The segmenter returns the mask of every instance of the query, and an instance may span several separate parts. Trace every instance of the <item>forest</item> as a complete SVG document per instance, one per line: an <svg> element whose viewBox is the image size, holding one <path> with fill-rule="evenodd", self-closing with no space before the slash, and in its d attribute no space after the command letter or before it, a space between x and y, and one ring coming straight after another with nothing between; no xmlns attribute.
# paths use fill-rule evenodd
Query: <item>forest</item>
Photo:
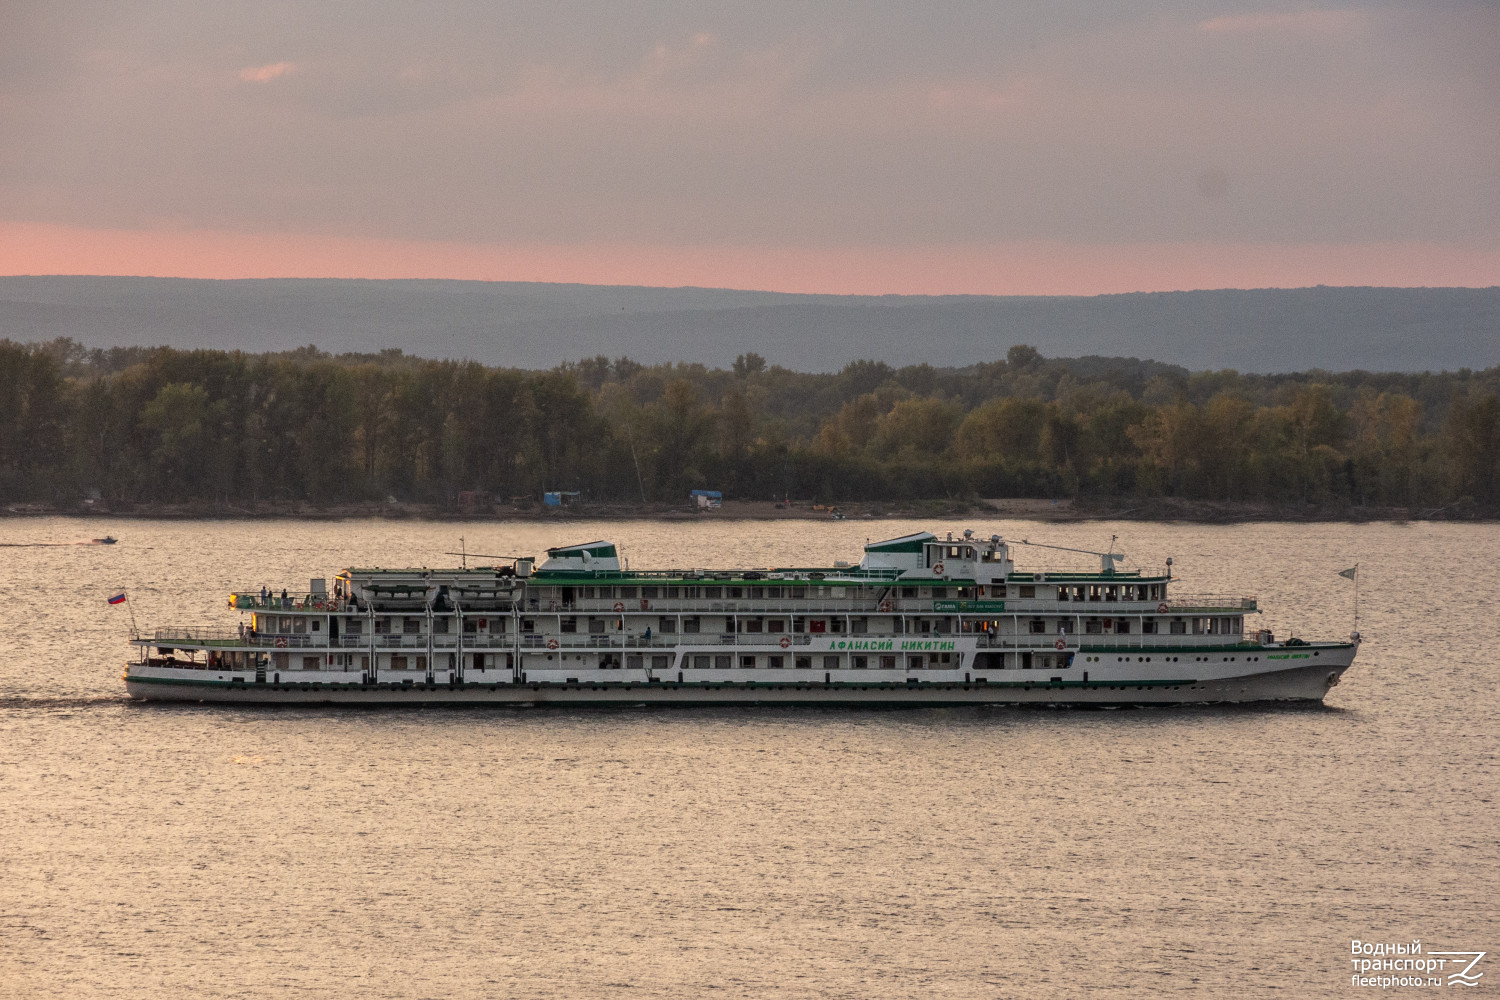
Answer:
<svg viewBox="0 0 1500 1000"><path fill-rule="evenodd" d="M1126 357L1047 358L1021 344L993 362L953 369L857 361L832 374L790 371L747 352L727 370L693 364L643 365L626 358L595 357L542 372L418 358L398 351L336 357L313 347L273 354L155 348L88 349L64 338L44 343L0 342L0 502L45 502L69 510L89 500L120 504L303 502L324 505L393 498L454 510L477 496L498 504L535 502L544 490L578 491L585 502L682 505L692 488L721 489L726 498L826 502L1023 497L1161 497L1286 505L1493 508L1500 504L1500 369L1415 374L1311 371L1287 376L1198 371Z"/></svg>

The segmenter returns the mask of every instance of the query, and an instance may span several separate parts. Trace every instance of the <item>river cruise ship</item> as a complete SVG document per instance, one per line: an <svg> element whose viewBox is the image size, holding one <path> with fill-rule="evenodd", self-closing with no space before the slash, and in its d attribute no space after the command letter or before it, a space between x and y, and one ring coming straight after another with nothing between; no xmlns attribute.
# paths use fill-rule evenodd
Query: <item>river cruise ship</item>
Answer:
<svg viewBox="0 0 1500 1000"><path fill-rule="evenodd" d="M519 558L494 567L451 569L350 569L294 595L265 588L231 595L229 604L243 614L238 629L166 628L132 638L138 654L122 678L135 698L251 703L788 704L935 705L1015 703L1106 705L1321 700L1353 661L1360 636L1344 641L1281 640L1247 623L1259 610L1255 597L1182 596L1171 578L1171 560L1155 575L1120 568L1121 555L1100 552L1097 572L1020 572L1012 562L1012 544L999 537L941 537L925 532L867 544L860 564L819 568L631 570L610 541L551 548L543 562Z"/></svg>

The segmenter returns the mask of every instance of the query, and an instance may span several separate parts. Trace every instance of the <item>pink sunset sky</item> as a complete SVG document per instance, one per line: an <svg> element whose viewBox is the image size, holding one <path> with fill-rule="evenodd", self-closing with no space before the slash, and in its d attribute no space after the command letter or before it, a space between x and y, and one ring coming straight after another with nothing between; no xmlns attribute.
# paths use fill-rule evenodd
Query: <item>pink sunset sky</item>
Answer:
<svg viewBox="0 0 1500 1000"><path fill-rule="evenodd" d="M189 277L424 277L753 288L803 292L1073 294L1222 287L1500 284L1500 12L1493 4L1067 3L602 3L291 4L87 3L8 4L0 31L0 274L164 274Z"/></svg>

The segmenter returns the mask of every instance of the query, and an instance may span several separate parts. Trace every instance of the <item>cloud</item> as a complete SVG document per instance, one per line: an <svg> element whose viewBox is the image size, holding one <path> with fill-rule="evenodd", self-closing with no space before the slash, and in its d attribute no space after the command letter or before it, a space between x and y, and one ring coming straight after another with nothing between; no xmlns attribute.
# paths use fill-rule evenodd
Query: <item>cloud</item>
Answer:
<svg viewBox="0 0 1500 1000"><path fill-rule="evenodd" d="M1340 34L1353 28L1362 18L1361 12L1353 10L1307 10L1298 12L1276 13L1263 12L1215 17L1201 22L1197 27L1202 31L1218 34L1275 33L1284 34L1323 35Z"/></svg>
<svg viewBox="0 0 1500 1000"><path fill-rule="evenodd" d="M277 62L277 63L254 67L248 67L241 69L238 75L240 80L253 83L264 83L282 76L290 75L296 71L296 66L289 62Z"/></svg>

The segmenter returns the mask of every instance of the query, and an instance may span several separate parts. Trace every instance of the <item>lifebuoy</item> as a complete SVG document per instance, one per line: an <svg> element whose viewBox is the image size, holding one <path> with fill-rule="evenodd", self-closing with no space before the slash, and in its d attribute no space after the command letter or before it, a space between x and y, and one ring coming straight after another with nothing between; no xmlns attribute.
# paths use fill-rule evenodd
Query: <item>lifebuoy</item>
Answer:
<svg viewBox="0 0 1500 1000"><path fill-rule="evenodd" d="M285 648L287 645L287 639L284 637L277 637L275 640L275 646L279 648Z"/></svg>
<svg viewBox="0 0 1500 1000"><path fill-rule="evenodd" d="M889 613L892 609L892 602L888 601L882 601L879 606L879 611L883 613Z"/></svg>
<svg viewBox="0 0 1500 1000"><path fill-rule="evenodd" d="M558 640L554 638L547 641L547 648L554 650L559 649L559 644Z"/></svg>
<svg viewBox="0 0 1500 1000"><path fill-rule="evenodd" d="M792 643L791 637L789 636L783 635L779 642L780 646L784 649L789 648Z"/></svg>
<svg viewBox="0 0 1500 1000"><path fill-rule="evenodd" d="M1054 644L1055 649L1061 651L1066 648L1066 641L1062 638L1058 638Z"/></svg>
<svg viewBox="0 0 1500 1000"><path fill-rule="evenodd" d="M625 606L623 602L618 601L614 603L613 607L613 611L619 613L625 611Z"/></svg>
<svg viewBox="0 0 1500 1000"><path fill-rule="evenodd" d="M1169 609L1168 605L1165 603L1159 603L1156 609L1158 613L1163 614L1167 613Z"/></svg>
<svg viewBox="0 0 1500 1000"><path fill-rule="evenodd" d="M942 562L938 562L933 566L933 570L935 574L939 575L943 574L944 570L944 565Z"/></svg>

